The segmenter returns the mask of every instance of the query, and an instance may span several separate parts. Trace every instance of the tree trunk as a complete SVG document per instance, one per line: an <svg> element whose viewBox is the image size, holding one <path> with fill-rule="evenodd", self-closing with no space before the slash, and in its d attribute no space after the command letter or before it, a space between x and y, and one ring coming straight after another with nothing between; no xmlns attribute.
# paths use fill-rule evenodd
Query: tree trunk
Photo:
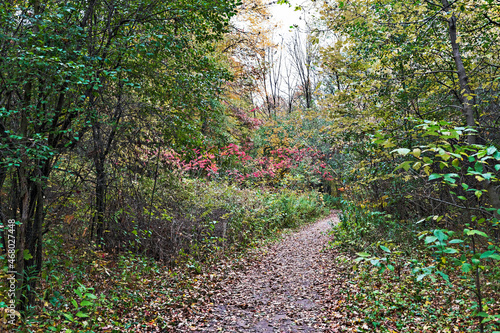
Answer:
<svg viewBox="0 0 500 333"><path fill-rule="evenodd" d="M474 103L474 97L468 82L468 76L465 68L457 39L457 18L453 12L448 21L449 25L449 37L452 48L452 52L458 75L460 89L460 93L464 116L465 116L467 126L471 128L476 129ZM468 144L476 144L476 134L472 132L468 136ZM450 6L447 0L442 0L443 8L448 14L450 11Z"/></svg>
<svg viewBox="0 0 500 333"><path fill-rule="evenodd" d="M472 90L468 82L468 76L465 68L457 39L457 18L453 12L451 16L448 20L449 24L449 37L452 48L452 52L458 76L460 89L460 94L462 101L463 112L466 120L466 123L469 128L476 129L474 98ZM500 197L495 185L487 180L481 181L481 186L487 191L490 205L497 210L500 209ZM476 133L472 132L467 137L469 145L476 144ZM443 10L449 13L450 11L450 5L448 0L442 0ZM494 214L497 219L500 219L500 215L496 210Z"/></svg>
<svg viewBox="0 0 500 333"><path fill-rule="evenodd" d="M96 241L97 245L102 245L103 243L104 228L105 204L106 177L104 165L104 158L101 158L101 156L97 156L95 160L96 168L96 186L95 193L96 197L95 201L96 205L96 219L95 217L96 225Z"/></svg>
<svg viewBox="0 0 500 333"><path fill-rule="evenodd" d="M20 196L19 208L21 214L17 234L16 251L17 249L16 266L17 280L18 280L16 292L16 299L21 301L18 306L19 311L23 311L27 303L22 298L23 294L22 292L25 288L24 274L25 270L24 251L26 248L26 231L29 220L29 197L27 172L25 166L25 160L19 168L18 173L18 177Z"/></svg>

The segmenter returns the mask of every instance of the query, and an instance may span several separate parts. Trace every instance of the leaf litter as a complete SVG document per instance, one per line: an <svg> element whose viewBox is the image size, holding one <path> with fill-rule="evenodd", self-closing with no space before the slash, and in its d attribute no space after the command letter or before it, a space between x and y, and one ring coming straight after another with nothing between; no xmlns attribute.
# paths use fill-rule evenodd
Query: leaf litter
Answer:
<svg viewBox="0 0 500 333"><path fill-rule="evenodd" d="M338 290L342 284L331 265L334 255L333 249L325 250L329 239L328 232L332 223L336 223L338 216L334 213L328 217L317 222L303 227L298 231L285 236L282 240L254 250L247 256L247 260L241 268L227 272L226 277L213 286L217 289L208 301L202 301L191 307L192 311L177 325L176 331L213 332L219 331L228 332L334 332L343 328L338 322L337 314L332 315L332 308L340 302Z"/></svg>

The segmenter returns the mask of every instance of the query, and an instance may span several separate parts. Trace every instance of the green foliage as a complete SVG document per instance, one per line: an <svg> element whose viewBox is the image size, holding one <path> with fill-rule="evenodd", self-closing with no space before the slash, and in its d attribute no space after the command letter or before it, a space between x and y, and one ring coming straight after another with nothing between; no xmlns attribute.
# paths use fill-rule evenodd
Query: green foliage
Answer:
<svg viewBox="0 0 500 333"><path fill-rule="evenodd" d="M262 239L274 236L284 229L297 227L327 213L321 195L315 191L298 193L287 190L275 193L259 189L245 189L230 184L199 179L185 179L182 183L165 175L159 182L159 191L154 201L154 208L146 213L151 214L151 223L146 229L147 221L140 222L137 215L129 221L119 216L121 231L110 225L116 239L129 241L128 251L123 254L106 252L86 246L71 246L76 240L62 240L59 229L47 236L47 259L42 276L42 286L38 296L41 302L26 322L26 329L89 331L111 326L117 329L127 329L138 319L122 315L132 310L137 311L138 304L147 309L141 324L145 324L152 319L152 310L143 304L152 294L163 295L173 304L179 304L180 300L173 295L179 291L172 286L172 281L182 284L207 270L208 266L226 257L255 245ZM162 252L170 255L161 262L150 259ZM184 270L191 275L184 278L183 282L177 280L176 274ZM167 270L166 263L176 268L177 273ZM148 193L152 184L147 182L143 190ZM164 232L171 229L176 230L175 235ZM113 242L111 236L107 236L108 242ZM127 208L121 213L126 216ZM133 253L142 251L145 255Z"/></svg>
<svg viewBox="0 0 500 333"><path fill-rule="evenodd" d="M114 140L126 136L133 137L141 123L138 118L157 125L155 133L147 133L151 128L144 129L139 137L150 135L159 141L168 141L185 147L202 142L205 137L197 134L221 127L208 122L210 114L221 114L219 99L223 82L230 79L228 72L214 57L214 45L226 31L238 1L229 0L203 1L188 0L169 2L152 0L138 1L117 1L112 5L99 1L76 1L66 2L50 1L3 1L0 5L0 43L2 51L0 94L0 191L13 199L1 205L1 216L21 221L16 237L19 252L16 259L18 273L19 307L24 310L33 303L37 277L42 269L43 249L43 233L47 232L51 223L44 220L48 209L45 193L61 193L57 185L49 189L52 174L66 157L75 157L69 152L76 147L86 151L84 159L93 162L96 186L95 210L97 242L102 243L105 219L104 194L107 186L110 152L118 159ZM81 161L77 168L65 171L70 174L88 167L87 161ZM193 134L184 138L179 132ZM53 197L47 199L59 201Z"/></svg>
<svg viewBox="0 0 500 333"><path fill-rule="evenodd" d="M436 286L449 292L454 288L474 291L470 298L454 294L450 299L459 299L465 303L455 315L467 319L467 330L489 331L497 329L494 316L498 308L483 310L486 301L491 306L498 297L498 287L490 287L498 278L495 248L499 246L499 157L498 112L498 27L499 8L490 2L464 1L458 2L382 1L362 0L350 2L323 2L323 30L335 36L323 49L323 66L329 74L327 80L331 89L324 99L324 107L337 122L330 128L341 154L334 155L346 188L340 223L335 232L336 242L359 254L358 266L365 271L368 284L379 279L368 275L374 265L379 274L400 276L398 267L405 267L412 273L408 277L420 290L437 295ZM438 318L430 316L425 317L426 325L434 325ZM378 331L382 321L377 319L368 324ZM454 325L449 322L434 326L436 330ZM374 300L376 291L371 288L367 295ZM481 59L492 59L481 67ZM402 325L407 330L424 330ZM400 251L402 255L394 256L394 251ZM398 295L409 296L407 291ZM423 238L419 245L418 234Z"/></svg>
<svg viewBox="0 0 500 333"><path fill-rule="evenodd" d="M429 276L431 284L437 284L441 278L446 289L457 288L468 288L475 290L463 311L470 311L470 318L477 318L479 331L497 328L495 310L490 309L499 290L489 287L489 281L498 281L498 238L488 238L487 234L495 232L498 224L495 196L490 188L499 182L496 167L499 155L495 146L469 145L463 141L470 131L462 127L454 127L446 121L436 122L427 121L415 127L414 134L423 143L414 147L392 149L390 153L396 156L405 156L394 167L394 179L398 177L410 184L416 179L434 189L439 189L438 184L449 190L449 197L445 200L442 195L438 202L450 205L442 214L424 217L417 222L406 223L400 219L395 219L393 223L386 223L382 217L389 214L375 211L373 206L360 204L344 203L341 221L334 233L337 241L333 245L347 245L349 249L360 251L356 260L360 265L364 263L376 267L378 273L393 272L399 277L402 267L409 267L416 283L420 283ZM383 149L392 148L387 137L378 134L373 141ZM454 230L441 228L425 231L426 225L439 226L452 226ZM380 233L386 226L390 231L385 234ZM425 243L418 245L416 236ZM436 197L431 193L428 198L432 200ZM471 222L477 229L470 229ZM482 239L488 239L487 247ZM419 194L414 192L409 198ZM386 209L391 208L389 202ZM461 219L456 218L462 213Z"/></svg>
<svg viewBox="0 0 500 333"><path fill-rule="evenodd" d="M481 238L488 238L484 232L477 230L465 229L462 236L456 232L443 229L436 229L432 231L405 230L395 227L402 222L391 224L387 234L377 234L377 229L383 229L387 223L380 212L372 212L367 208L355 207L344 202L341 220L332 232L336 241L332 244L353 252L360 251L355 258L345 261L350 278L348 287L344 289L348 300L342 307L347 312L356 311L359 315L354 325L366 329L371 328L389 332L394 322L399 330L410 327L418 330L426 327L461 326L473 331L479 331L480 325L486 330L498 330L497 301L499 272L498 268L499 250L492 238L488 239L489 248L478 251ZM454 311L449 310L450 304L454 304ZM422 320L418 323L414 322L416 317ZM474 290L473 294L467 291Z"/></svg>
<svg viewBox="0 0 500 333"><path fill-rule="evenodd" d="M382 240L389 243L402 244L406 243L415 244L416 242L414 235L415 227L404 223L393 216L384 212L378 211L373 211L366 207L344 199L341 202L341 207L340 222L333 228L332 233L335 237L335 241L332 245L345 247L348 251L357 252L364 250L380 252L381 248L378 246Z"/></svg>
<svg viewBox="0 0 500 333"><path fill-rule="evenodd" d="M459 331L478 332L475 328L477 323L471 314L469 308L473 305L469 297L469 291L467 286L456 285L450 288L442 279L435 282L428 280L417 281L415 276L402 267L398 272L398 266L395 267L395 274L388 269L382 274L378 273L380 267L375 267L369 263L353 266L352 259L344 258L342 273L348 278L340 292L345 301L336 308L337 315L342 315L343 321L348 323L351 328L366 332L375 331L379 332L422 331L438 331L444 327L451 328Z"/></svg>

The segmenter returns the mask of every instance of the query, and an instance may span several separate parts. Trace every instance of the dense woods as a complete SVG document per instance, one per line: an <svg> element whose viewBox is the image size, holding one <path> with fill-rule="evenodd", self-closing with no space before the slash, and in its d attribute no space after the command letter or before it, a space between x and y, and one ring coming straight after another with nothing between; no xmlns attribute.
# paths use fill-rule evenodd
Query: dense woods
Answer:
<svg viewBox="0 0 500 333"><path fill-rule="evenodd" d="M291 3L281 0L278 5L301 12L301 23L289 28L292 33L278 39L270 9L275 5L263 0L143 0L13 1L0 2L0 312L4 319L0 326L14 332L179 331L180 313L191 314L196 300L189 295L198 281L218 270L213 266L258 245L260 241L325 216L333 209L340 211L340 222L332 228L329 247L339 251L339 278L345 279L347 300L337 307L347 330L367 332L500 332L500 99L500 3L491 0L425 1L362 0ZM332 323L340 320L330 312Z"/></svg>

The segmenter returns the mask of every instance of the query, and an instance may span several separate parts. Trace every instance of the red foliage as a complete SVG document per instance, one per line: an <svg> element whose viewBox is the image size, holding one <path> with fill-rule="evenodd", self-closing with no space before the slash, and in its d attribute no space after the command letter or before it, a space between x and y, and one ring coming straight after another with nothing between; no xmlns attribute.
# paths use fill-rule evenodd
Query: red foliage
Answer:
<svg viewBox="0 0 500 333"><path fill-rule="evenodd" d="M333 180L332 174L326 170L325 155L319 151L311 148L280 148L270 151L268 156L254 158L248 153L251 148L251 143L243 147L232 143L226 146L216 149L212 147L211 151L217 150L217 153L193 149L191 153L186 152L178 153L170 149L160 152L161 161L164 166L181 174L189 174L195 176L215 177L224 175L240 183L245 181L266 182L276 180L276 177L283 177L284 174L300 168L302 172L306 172L326 180ZM158 155L158 151L145 149L143 158L153 158Z"/></svg>

